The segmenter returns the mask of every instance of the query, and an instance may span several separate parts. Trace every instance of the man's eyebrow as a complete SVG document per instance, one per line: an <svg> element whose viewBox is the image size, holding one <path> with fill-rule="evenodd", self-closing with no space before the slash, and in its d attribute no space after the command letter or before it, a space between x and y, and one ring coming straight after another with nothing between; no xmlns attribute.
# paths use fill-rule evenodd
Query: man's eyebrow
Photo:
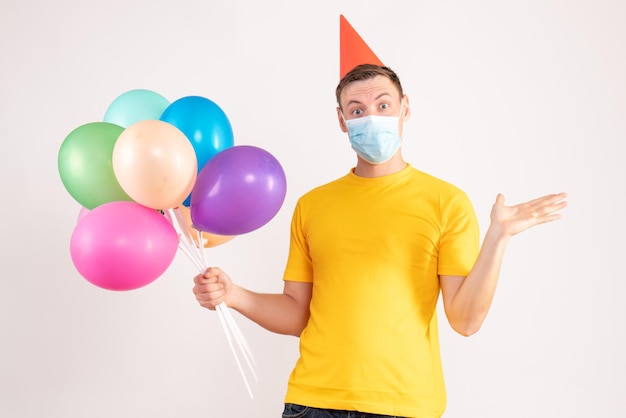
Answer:
<svg viewBox="0 0 626 418"><path fill-rule="evenodd" d="M379 100L381 98L385 96L392 96L391 94L387 92L384 92L375 97L375 100ZM349 106L352 104L361 104L363 103L358 100L355 99L351 100L347 103L347 106Z"/></svg>

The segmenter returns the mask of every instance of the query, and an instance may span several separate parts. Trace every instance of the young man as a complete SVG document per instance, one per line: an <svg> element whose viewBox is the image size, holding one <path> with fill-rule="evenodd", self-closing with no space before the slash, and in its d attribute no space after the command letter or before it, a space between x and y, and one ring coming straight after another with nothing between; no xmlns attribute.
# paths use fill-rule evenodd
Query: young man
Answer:
<svg viewBox="0 0 626 418"><path fill-rule="evenodd" d="M441 291L446 315L451 326L460 334L468 336L478 331L492 302L506 245L512 236L532 226L561 218L558 211L566 206L565 194L548 195L516 206L504 206L504 196L498 195L491 211L491 222L480 248L478 225L471 202L463 191L414 168L403 159L401 149L403 124L410 116L409 98L404 94L398 76L388 67L367 64L357 66L343 77L336 89L338 120L357 155L357 164L346 176L312 190L300 198L293 214L289 256L284 275L283 294L260 294L238 287L220 268L211 268L195 278L194 294L202 306L212 309L222 301L268 330L300 337L300 357L289 379L284 417L344 417L391 416L433 418L443 415L446 399L438 343L436 304Z"/></svg>

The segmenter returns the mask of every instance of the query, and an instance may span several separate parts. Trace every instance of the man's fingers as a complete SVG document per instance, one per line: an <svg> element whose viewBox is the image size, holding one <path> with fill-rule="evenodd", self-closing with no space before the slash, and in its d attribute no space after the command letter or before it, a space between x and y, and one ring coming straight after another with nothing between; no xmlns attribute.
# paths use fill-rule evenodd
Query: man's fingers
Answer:
<svg viewBox="0 0 626 418"><path fill-rule="evenodd" d="M542 216L554 214L567 206L567 201L563 200L565 196L555 195L550 195L552 196L545 197L543 201L537 203L535 206L537 213Z"/></svg>
<svg viewBox="0 0 626 418"><path fill-rule="evenodd" d="M218 276L212 273L206 272L205 273L199 274L194 277L194 282L198 284L202 284L213 283L218 282L219 278Z"/></svg>
<svg viewBox="0 0 626 418"><path fill-rule="evenodd" d="M210 283L197 283L194 287L194 293L199 294L207 293L209 294L213 292L221 292L225 289L223 283L217 282L212 282Z"/></svg>
<svg viewBox="0 0 626 418"><path fill-rule="evenodd" d="M535 206L542 205L551 205L557 202L560 202L567 197L567 193L557 193L543 196L532 200L526 203Z"/></svg>

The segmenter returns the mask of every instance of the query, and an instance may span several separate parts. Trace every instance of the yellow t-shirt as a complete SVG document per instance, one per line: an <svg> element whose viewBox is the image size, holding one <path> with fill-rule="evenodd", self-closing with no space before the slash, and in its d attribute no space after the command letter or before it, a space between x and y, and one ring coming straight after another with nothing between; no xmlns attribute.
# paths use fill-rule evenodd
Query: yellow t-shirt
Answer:
<svg viewBox="0 0 626 418"><path fill-rule="evenodd" d="M285 402L329 409L352 410L380 414L413 417L440 417L445 409L446 398L438 341L436 306L440 290L439 275L467 276L475 261L479 248L479 230L473 207L465 193L451 184L419 171L409 165L399 172L378 178L361 178L353 173L310 191L299 199L292 218L290 252L283 280L313 283L310 320L300 337L300 356L290 377Z"/></svg>

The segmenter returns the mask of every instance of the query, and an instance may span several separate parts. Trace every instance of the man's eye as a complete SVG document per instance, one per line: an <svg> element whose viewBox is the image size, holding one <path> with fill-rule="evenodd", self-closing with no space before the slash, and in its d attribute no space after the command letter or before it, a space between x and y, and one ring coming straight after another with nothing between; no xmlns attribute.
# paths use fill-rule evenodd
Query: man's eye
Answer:
<svg viewBox="0 0 626 418"><path fill-rule="evenodd" d="M381 109L387 109L389 106L390 105L386 103L382 103L380 106Z"/></svg>
<svg viewBox="0 0 626 418"><path fill-rule="evenodd" d="M363 112L359 109L356 109L352 111L352 114L355 115L359 115Z"/></svg>

